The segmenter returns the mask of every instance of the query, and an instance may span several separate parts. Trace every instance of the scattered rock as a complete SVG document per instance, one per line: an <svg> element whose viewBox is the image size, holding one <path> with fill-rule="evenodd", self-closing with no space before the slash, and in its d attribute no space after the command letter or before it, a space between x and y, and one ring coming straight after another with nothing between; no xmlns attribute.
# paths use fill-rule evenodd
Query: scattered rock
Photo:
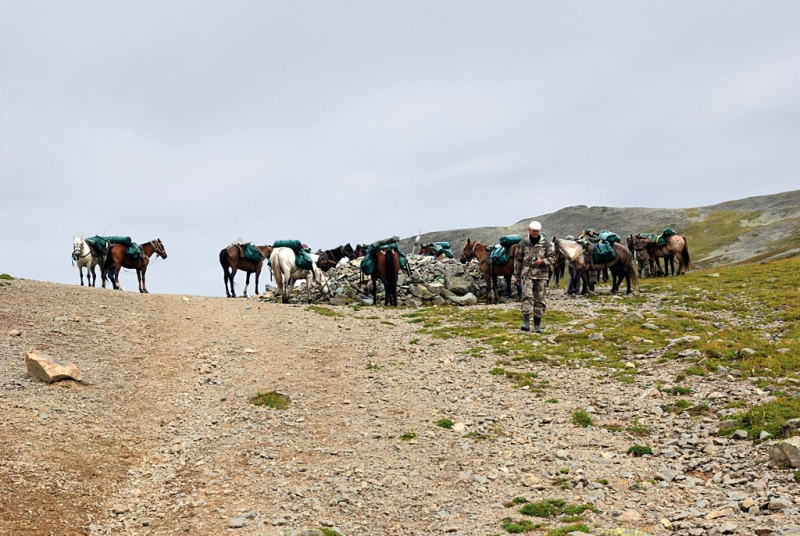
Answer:
<svg viewBox="0 0 800 536"><path fill-rule="evenodd" d="M779 441L771 447L769 454L769 464L775 466L789 466L795 468L800 468L800 436L795 436L788 439Z"/></svg>
<svg viewBox="0 0 800 536"><path fill-rule="evenodd" d="M67 379L72 379L78 381L82 381L82 377L81 373L75 364L71 362L63 362L52 357L37 350L31 352L25 353L25 360L28 374L33 377L47 383L51 383Z"/></svg>
<svg viewBox="0 0 800 536"><path fill-rule="evenodd" d="M642 329L653 330L658 330L659 328L655 324L649 323L644 323L640 325Z"/></svg>
<svg viewBox="0 0 800 536"><path fill-rule="evenodd" d="M732 434L731 433L731 438L740 440L749 438L748 437L748 432L744 430L738 429Z"/></svg>
<svg viewBox="0 0 800 536"><path fill-rule="evenodd" d="M246 519L243 517L237 517L229 519L228 523L228 527L231 528L240 528L244 527L246 523Z"/></svg>
<svg viewBox="0 0 800 536"><path fill-rule="evenodd" d="M21 330L17 329L13 329L9 331L8 332L8 336L13 337L17 337L21 336L22 333Z"/></svg>
<svg viewBox="0 0 800 536"><path fill-rule="evenodd" d="M800 435L800 418L795 418L787 421L781 426L780 430L780 434L782 438L787 438Z"/></svg>

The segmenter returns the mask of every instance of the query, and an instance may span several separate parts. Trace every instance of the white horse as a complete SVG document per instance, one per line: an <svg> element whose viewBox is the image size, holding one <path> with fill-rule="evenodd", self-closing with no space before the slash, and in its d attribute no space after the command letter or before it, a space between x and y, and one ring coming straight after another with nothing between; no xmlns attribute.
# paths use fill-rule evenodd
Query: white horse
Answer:
<svg viewBox="0 0 800 536"><path fill-rule="evenodd" d="M83 268L86 268L87 280L88 286L94 287L96 282L95 268L99 263L101 271L104 259L104 255L97 255L96 253L82 237L74 237L72 258L73 264L77 264L80 276L81 286L84 286Z"/></svg>
<svg viewBox="0 0 800 536"><path fill-rule="evenodd" d="M270 262L276 284L281 293L283 303L288 303L293 288L296 281L302 279L306 279L306 287L309 303L312 303L311 286L312 279L316 282L323 294L327 296L332 295L327 275L319 268L308 270L298 268L295 262L295 253L291 248L280 247L274 249L270 256ZM316 268L319 256L315 254L309 254Z"/></svg>

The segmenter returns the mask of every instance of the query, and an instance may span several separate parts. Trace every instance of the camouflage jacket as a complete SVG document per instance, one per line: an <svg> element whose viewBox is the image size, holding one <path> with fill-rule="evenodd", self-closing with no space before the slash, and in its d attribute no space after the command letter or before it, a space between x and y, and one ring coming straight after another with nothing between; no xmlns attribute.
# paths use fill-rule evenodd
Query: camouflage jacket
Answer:
<svg viewBox="0 0 800 536"><path fill-rule="evenodd" d="M555 263L555 249L544 233L541 233L539 242L535 245L531 244L530 233L518 244L514 258L514 275L522 279L528 278L533 279L548 279L549 276L548 267ZM543 260L542 264L536 267L533 263L535 258L539 258Z"/></svg>

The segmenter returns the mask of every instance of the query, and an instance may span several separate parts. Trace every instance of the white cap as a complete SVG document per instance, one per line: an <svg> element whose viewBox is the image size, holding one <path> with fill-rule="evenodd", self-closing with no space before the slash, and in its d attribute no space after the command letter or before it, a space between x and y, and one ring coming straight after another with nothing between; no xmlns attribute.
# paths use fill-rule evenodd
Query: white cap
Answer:
<svg viewBox="0 0 800 536"><path fill-rule="evenodd" d="M529 229L532 230L534 230L541 231L542 226L541 225L538 221L531 221L529 225Z"/></svg>

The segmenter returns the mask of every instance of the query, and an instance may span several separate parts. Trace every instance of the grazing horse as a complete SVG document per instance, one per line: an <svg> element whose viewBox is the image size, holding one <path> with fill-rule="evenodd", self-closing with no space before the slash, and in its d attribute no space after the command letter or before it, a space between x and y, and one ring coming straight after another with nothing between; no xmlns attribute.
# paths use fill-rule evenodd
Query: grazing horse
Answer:
<svg viewBox="0 0 800 536"><path fill-rule="evenodd" d="M145 277L146 271L149 264L150 258L154 253L163 259L167 259L167 254L160 239L153 240L140 245L143 255L142 259L137 259L126 254L127 247L122 244L112 244L109 249L105 260L103 264L102 277L102 287L106 288L107 272L113 265L114 271L114 288L118 290L122 290L119 280L120 269L123 267L136 270L140 293L149 293L146 288Z"/></svg>
<svg viewBox="0 0 800 536"><path fill-rule="evenodd" d="M84 286L83 268L86 268L87 285L91 287L96 287L96 278L95 267L99 264L102 271L103 264L107 251L107 249L101 253L96 252L82 237L74 237L72 258L74 264L77 264L79 271L81 286Z"/></svg>
<svg viewBox="0 0 800 536"><path fill-rule="evenodd" d="M474 259L478 260L479 266L487 286L487 303L498 303L497 280L499 276L505 277L507 295L511 297L511 278L514 272L514 258L517 247L517 243L510 248L509 259L507 263L497 266L493 265L490 253L486 245L476 241L473 243L469 238L463 249L460 263L467 263ZM517 293L520 294L520 288Z"/></svg>
<svg viewBox="0 0 800 536"><path fill-rule="evenodd" d="M293 249L286 247L276 247L270 255L270 263L276 284L282 295L282 303L288 303L296 281L305 278L308 302L312 304L311 285L312 279L316 282L323 294L329 297L332 293L327 276L322 270L312 268L308 270L297 267L295 253ZM315 266L320 257L315 254L309 254Z"/></svg>
<svg viewBox="0 0 800 536"><path fill-rule="evenodd" d="M632 256L628 248L619 243L615 243L611 245L618 256L610 263L594 264L593 259L594 244L586 246L582 242L557 239L554 242L556 252L561 251L570 262L578 277L582 277L588 284L588 271L593 270L601 270L608 267L612 274L612 292L616 293L619 289L623 278L627 281L627 294L631 294L631 280L638 291L638 279L636 270L632 264Z"/></svg>
<svg viewBox="0 0 800 536"><path fill-rule="evenodd" d="M339 261L345 257L351 260L355 259L356 255L349 242L347 244L331 250L327 250L319 253L319 260L315 263L319 269L327 273L332 268L338 265Z"/></svg>
<svg viewBox="0 0 800 536"><path fill-rule="evenodd" d="M373 304L377 304L377 279L381 281L384 287L385 293L384 306L397 306L397 286L400 267L400 258L398 252L390 248L377 252L375 260L375 269L371 275L372 283Z"/></svg>
<svg viewBox="0 0 800 536"><path fill-rule="evenodd" d="M256 246L262 255L262 261L255 263L245 258L243 248L237 244L233 244L223 249L219 252L219 260L223 270L227 297L231 298L235 298L234 278L238 270L242 270L246 272L246 280L242 296L247 297L247 289L251 274L255 272L255 294L258 294L259 280L260 275L263 265L265 259L268 259L273 249L272 246ZM230 290L227 286L230 281Z"/></svg>

